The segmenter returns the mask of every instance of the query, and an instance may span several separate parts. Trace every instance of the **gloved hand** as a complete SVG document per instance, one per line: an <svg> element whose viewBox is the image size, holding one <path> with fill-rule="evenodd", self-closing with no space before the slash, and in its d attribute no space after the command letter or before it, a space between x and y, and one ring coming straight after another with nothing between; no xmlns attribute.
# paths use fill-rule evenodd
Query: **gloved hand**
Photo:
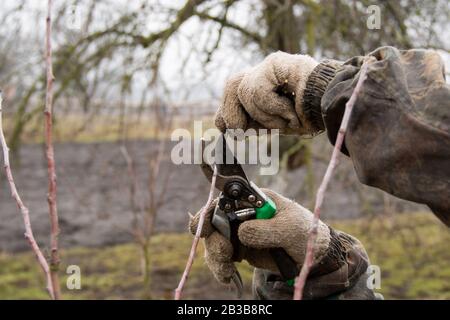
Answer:
<svg viewBox="0 0 450 320"><path fill-rule="evenodd" d="M242 223L238 230L238 236L243 246L239 250L240 255L235 261L247 260L252 266L272 271L278 273L278 268L269 253L269 248L283 248L297 263L300 268L305 258L308 234L312 226L313 214L298 204L268 189L261 190L276 203L277 211L274 218L266 220L250 220ZM236 269L233 259L233 245L210 224L217 198L208 209L202 230L201 237L205 238L205 259L209 268L219 282L224 283L229 283ZM330 230L327 225L320 221L319 223L315 254L315 262L320 261L325 254L330 242ZM197 230L199 215L199 211L190 221L189 229L193 235Z"/></svg>
<svg viewBox="0 0 450 320"><path fill-rule="evenodd" d="M305 55L294 55L278 51L268 56L259 64L246 72L239 73L229 79L225 86L223 100L216 114L215 124L220 130L231 129L246 129L250 127L262 127L270 129L279 129L285 133L296 133L300 134L311 133L312 129L303 112L303 95L308 77L318 64L312 57ZM286 94L280 95L280 90Z"/></svg>

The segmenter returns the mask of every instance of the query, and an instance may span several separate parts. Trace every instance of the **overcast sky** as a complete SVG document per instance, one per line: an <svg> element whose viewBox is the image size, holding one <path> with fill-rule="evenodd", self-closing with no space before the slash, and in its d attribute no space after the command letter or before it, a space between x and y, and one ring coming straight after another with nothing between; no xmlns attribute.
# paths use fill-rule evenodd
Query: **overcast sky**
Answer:
<svg viewBox="0 0 450 320"><path fill-rule="evenodd" d="M235 35L229 31L224 34L221 45L214 55L212 61L204 71L202 63L195 54L186 63L182 74L181 67L192 45L189 40L192 35L200 33L204 25L200 23L198 19L191 19L182 26L174 39L170 41L162 59L161 76L171 92L172 100L179 101L186 100L197 101L220 97L225 80L229 75L259 62L263 57L256 55L251 49L236 51ZM43 17L46 9L46 0L27 1L26 10L22 11L20 15L13 16L24 26L24 31L34 35L37 29L41 33L45 29ZM228 17L242 25L248 24L250 5L256 1L244 1L238 3L234 10L230 11ZM117 16L128 10L133 10L138 3L137 1L116 0L111 1L117 8ZM17 5L17 0L0 1L0 10L7 10ZM176 8L181 6L186 0L164 1L164 5ZM154 30L161 29L161 21L148 21L148 28ZM441 52L446 64L446 69L450 70L450 56ZM148 82L143 79L139 82L143 87L136 91L144 90ZM207 39L200 39L198 45L202 46ZM36 19L36 12L40 12L41 16ZM59 1L55 0L55 10ZM116 17L107 17L111 20Z"/></svg>

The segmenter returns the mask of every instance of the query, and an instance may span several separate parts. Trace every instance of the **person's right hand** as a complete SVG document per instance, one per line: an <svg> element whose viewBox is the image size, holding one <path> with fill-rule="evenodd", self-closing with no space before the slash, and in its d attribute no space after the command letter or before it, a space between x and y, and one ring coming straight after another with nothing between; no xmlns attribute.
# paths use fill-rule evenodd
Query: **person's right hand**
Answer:
<svg viewBox="0 0 450 320"><path fill-rule="evenodd" d="M215 121L216 126L222 131L226 129L242 129L255 128L280 129L280 133L291 133L300 135L313 133L314 129L305 116L303 110L303 94L309 75L319 63L310 56L289 54L279 51L268 56L259 64L247 71L239 73L231 77L226 83L222 102L216 114Z"/></svg>
<svg viewBox="0 0 450 320"><path fill-rule="evenodd" d="M201 237L205 238L205 259L209 268L219 282L228 284L236 270L234 262L246 259L252 266L280 273L269 251L270 248L283 248L301 268L305 257L308 235L312 226L313 214L308 210L297 203L284 197L273 191L266 189L262 189L265 194L275 202L277 208L276 215L271 219L253 219L241 223L238 230L238 236L242 246L238 251L240 255L233 261L234 250L231 242L217 231L211 223L212 214L217 203L217 198L207 210L204 224L202 230ZM320 261L325 254L330 242L330 231L327 225L319 220L318 234L316 242L315 261ZM196 234L200 211L190 221L189 227L192 234Z"/></svg>

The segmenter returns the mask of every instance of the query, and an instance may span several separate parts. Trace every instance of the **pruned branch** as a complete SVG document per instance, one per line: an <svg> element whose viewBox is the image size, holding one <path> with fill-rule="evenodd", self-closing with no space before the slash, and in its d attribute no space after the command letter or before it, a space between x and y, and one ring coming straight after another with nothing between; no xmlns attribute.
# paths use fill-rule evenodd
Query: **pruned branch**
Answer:
<svg viewBox="0 0 450 320"><path fill-rule="evenodd" d="M346 105L345 110L339 130L331 158L324 176L317 193L314 211L314 216L312 228L310 231L308 239L305 259L300 274L295 280L294 300L301 300L303 295L303 290L314 259L315 245L317 236L319 219L325 193L335 168L338 163L338 159L351 114L354 105L363 83L366 78L368 63L374 58L372 57L366 60L361 67L359 79L351 96Z"/></svg>
<svg viewBox="0 0 450 320"><path fill-rule="evenodd" d="M174 295L175 300L180 300L184 286L190 272L195 257L196 251L202 230L205 218L206 213L212 202L213 198L216 180L217 174L217 165L214 165L214 169L211 184L210 190L207 202L202 209L200 213L199 221L192 245L187 263L181 279L178 286L175 291L175 297Z"/></svg>
<svg viewBox="0 0 450 320"><path fill-rule="evenodd" d="M5 174L10 187L11 195L16 202L22 216L25 228L25 232L24 235L36 257L39 264L46 278L46 288L51 298L54 299L55 295L53 290L52 279L49 266L33 235L29 213L29 209L24 204L17 190L11 170L9 158L9 149L7 145L3 130L2 119L2 96L0 91L0 141L3 153Z"/></svg>
<svg viewBox="0 0 450 320"><path fill-rule="evenodd" d="M46 21L46 34L45 38L46 46L46 71L47 81L45 107L44 113L45 117L45 133L46 155L48 171L48 192L47 199L49 207L49 211L51 230L51 244L50 267L50 272L52 280L54 299L60 299L60 290L58 273L60 261L58 246L59 226L56 199L56 174L52 133L53 124L52 123L53 85L54 75L53 77L52 60L51 31L51 20L52 0L48 0L47 16Z"/></svg>

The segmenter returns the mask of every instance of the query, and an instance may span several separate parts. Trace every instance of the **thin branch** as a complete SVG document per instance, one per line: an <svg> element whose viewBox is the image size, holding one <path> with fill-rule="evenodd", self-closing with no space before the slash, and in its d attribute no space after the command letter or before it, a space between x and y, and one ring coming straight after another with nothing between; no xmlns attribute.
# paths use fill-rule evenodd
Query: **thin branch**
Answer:
<svg viewBox="0 0 450 320"><path fill-rule="evenodd" d="M213 16L209 14L206 12L202 12L196 11L195 13L200 19L209 20L213 21L220 24L225 27L238 31L245 36L250 39L254 41L259 45L262 45L263 41L263 39L258 33L252 32L248 30L243 27L236 24L226 19L226 17L219 17Z"/></svg>
<svg viewBox="0 0 450 320"><path fill-rule="evenodd" d="M224 24L220 24L217 37L214 45L209 51L205 46L205 52L206 50L207 57L204 64L208 64L211 60L213 53L218 49L222 39L223 31L225 27L225 25ZM227 1L225 4L224 13L223 11L222 20L227 21L228 14L230 6L236 1ZM212 34L211 32L210 35Z"/></svg>
<svg viewBox="0 0 450 320"><path fill-rule="evenodd" d="M217 174L217 165L214 165L214 169L211 184L210 190L207 202L200 212L200 216L199 221L190 252L190 254L184 271L181 279L178 286L175 291L175 297L174 295L175 300L180 300L183 288L187 279L193 263L195 257L196 251L205 219L206 212L210 206L213 200L215 186Z"/></svg>
<svg viewBox="0 0 450 320"><path fill-rule="evenodd" d="M51 298L54 299L54 295L51 275L49 266L33 235L29 213L29 209L25 206L16 188L12 173L10 166L9 157L9 149L7 145L3 130L2 123L2 96L0 91L0 140L3 152L4 162L4 167L6 175L11 191L11 195L16 202L18 207L19 208L23 218L25 229L24 235L35 255L39 264L43 271L46 278L47 287L46 288Z"/></svg>
<svg viewBox="0 0 450 320"><path fill-rule="evenodd" d="M141 201L139 201L139 205L136 204L136 194L139 190L135 167L133 159L130 155L127 148L125 143L119 148L126 162L127 166L128 175L130 180L129 193L130 200L130 204L133 216L132 227L132 233L138 243L142 246L145 242L144 234L139 226L140 226L140 217L145 213L145 209Z"/></svg>
<svg viewBox="0 0 450 320"><path fill-rule="evenodd" d="M400 43L404 46L406 46L402 49L408 49L412 47L408 34L407 26L405 25L405 21L406 19L402 16L402 12L399 12L397 5L389 2L390 1L386 1L385 5L388 10L391 14L397 25L400 32Z"/></svg>
<svg viewBox="0 0 450 320"><path fill-rule="evenodd" d="M52 61L51 30L51 20L52 0L48 0L47 16L46 21L46 74L47 78L46 97L44 114L45 116L45 132L46 154L48 169L48 194L47 198L49 207L49 211L51 230L51 244L50 267L54 296L56 300L60 299L60 290L58 273L60 261L58 246L59 226L56 199L56 174L53 143L52 140L52 115L53 93L53 82L54 78L53 74Z"/></svg>
<svg viewBox="0 0 450 320"><path fill-rule="evenodd" d="M350 98L346 104L345 110L331 158L324 176L317 193L314 211L314 216L313 225L308 238L305 260L302 267L300 274L295 280L294 300L301 300L303 295L303 290L314 259L315 243L317 236L319 219L324 196L334 170L338 162L338 158L344 139L351 113L357 97L361 89L363 83L366 78L368 63L374 58L368 58L362 65L359 78L354 90Z"/></svg>
<svg viewBox="0 0 450 320"><path fill-rule="evenodd" d="M167 137L172 127L174 115L172 111L171 111L165 125L165 127L160 137L159 152L157 159L159 159L159 163L157 169L154 173L159 172L160 163L162 162L163 156L165 151L166 145L165 137ZM166 200L167 191L168 187L173 171L169 170L164 177L161 190L157 198L159 200L155 202L155 206L158 210L163 205Z"/></svg>
<svg viewBox="0 0 450 320"><path fill-rule="evenodd" d="M126 27L128 23L133 20L133 15L131 14L121 17L116 23L104 30L97 31L77 41L71 48L75 48L84 43L88 44L100 38L110 35L120 36L130 38L135 43L147 48L154 44L155 42L159 41L163 43L167 41L173 34L179 30L180 26L195 14L195 9L207 0L186 0L185 4L178 10L174 20L167 28L152 33L146 36L137 33L131 32L121 29L122 25Z"/></svg>

